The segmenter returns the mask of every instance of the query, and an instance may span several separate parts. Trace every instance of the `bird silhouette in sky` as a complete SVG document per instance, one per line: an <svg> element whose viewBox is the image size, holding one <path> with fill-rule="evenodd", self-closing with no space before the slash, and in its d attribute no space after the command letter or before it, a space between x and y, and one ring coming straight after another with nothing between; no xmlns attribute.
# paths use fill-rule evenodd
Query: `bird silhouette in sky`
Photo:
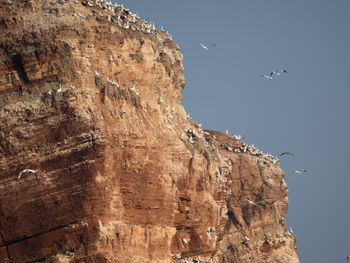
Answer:
<svg viewBox="0 0 350 263"><path fill-rule="evenodd" d="M292 171L292 173L296 174L300 174L307 173L307 170L305 169L300 169Z"/></svg>
<svg viewBox="0 0 350 263"><path fill-rule="evenodd" d="M206 50L210 50L208 49L217 45L215 44L213 44L206 46L200 43L201 47Z"/></svg>
<svg viewBox="0 0 350 263"><path fill-rule="evenodd" d="M271 80L274 78L270 75L267 75L263 74L265 75L261 75L259 76L267 79Z"/></svg>
<svg viewBox="0 0 350 263"><path fill-rule="evenodd" d="M279 155L281 156L286 155L290 155L294 157L296 156L291 152L284 152Z"/></svg>

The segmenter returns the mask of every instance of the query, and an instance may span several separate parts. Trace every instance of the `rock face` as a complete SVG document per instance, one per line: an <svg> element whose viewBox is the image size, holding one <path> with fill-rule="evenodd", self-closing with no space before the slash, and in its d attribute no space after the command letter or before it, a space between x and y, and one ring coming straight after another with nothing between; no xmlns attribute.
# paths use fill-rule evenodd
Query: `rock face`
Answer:
<svg viewBox="0 0 350 263"><path fill-rule="evenodd" d="M170 35L147 24L129 10L99 1L47 0L1 0L0 7L0 262L266 262L299 263L294 236L287 230L284 218L288 206L287 187L277 159L245 144L239 137L213 131L203 131L186 113L181 105L182 91L185 85L181 53Z"/></svg>

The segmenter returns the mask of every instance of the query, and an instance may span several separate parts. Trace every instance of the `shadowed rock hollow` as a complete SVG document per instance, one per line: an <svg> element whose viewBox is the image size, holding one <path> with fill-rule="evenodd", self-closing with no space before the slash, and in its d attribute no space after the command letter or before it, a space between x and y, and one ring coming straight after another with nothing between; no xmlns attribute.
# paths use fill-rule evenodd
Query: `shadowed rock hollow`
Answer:
<svg viewBox="0 0 350 263"><path fill-rule="evenodd" d="M188 117L181 104L182 90L185 86L181 52L171 36L146 23L137 16L121 6L113 6L101 1L56 0L51 2L42 0L0 0L0 262L266 262L299 263L293 235L288 232L284 218L288 208L287 187L278 160L241 141L239 137L213 131L203 131L195 121ZM25 172L18 181L18 174L25 169L34 169L36 173Z"/></svg>

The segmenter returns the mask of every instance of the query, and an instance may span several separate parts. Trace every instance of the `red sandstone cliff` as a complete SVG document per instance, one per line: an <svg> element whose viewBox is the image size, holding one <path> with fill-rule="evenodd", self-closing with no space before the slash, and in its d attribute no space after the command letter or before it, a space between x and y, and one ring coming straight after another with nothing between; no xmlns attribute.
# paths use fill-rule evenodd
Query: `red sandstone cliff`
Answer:
<svg viewBox="0 0 350 263"><path fill-rule="evenodd" d="M264 262L299 263L293 235L288 232L284 218L288 206L287 189L283 173L277 160L228 135L213 131L202 131L198 125L187 116L181 104L181 92L185 85L182 63L182 55L170 36L145 23L127 9L93 1L63 0L0 0L0 262ZM17 179L23 169L34 169L36 173L25 172Z"/></svg>

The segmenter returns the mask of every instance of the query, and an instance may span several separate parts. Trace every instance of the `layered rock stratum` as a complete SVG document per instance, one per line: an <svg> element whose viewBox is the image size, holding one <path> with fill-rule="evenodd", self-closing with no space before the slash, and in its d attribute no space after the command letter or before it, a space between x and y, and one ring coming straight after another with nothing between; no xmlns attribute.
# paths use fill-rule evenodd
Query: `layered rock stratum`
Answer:
<svg viewBox="0 0 350 263"><path fill-rule="evenodd" d="M299 262L294 235L288 231L284 217L288 208L287 185L277 159L242 141L240 137L214 131L204 131L186 113L181 103L185 82L180 50L169 34L146 22L120 5L112 5L104 1L52 0L0 0L0 262L214 262L266 262L295 263Z"/></svg>

